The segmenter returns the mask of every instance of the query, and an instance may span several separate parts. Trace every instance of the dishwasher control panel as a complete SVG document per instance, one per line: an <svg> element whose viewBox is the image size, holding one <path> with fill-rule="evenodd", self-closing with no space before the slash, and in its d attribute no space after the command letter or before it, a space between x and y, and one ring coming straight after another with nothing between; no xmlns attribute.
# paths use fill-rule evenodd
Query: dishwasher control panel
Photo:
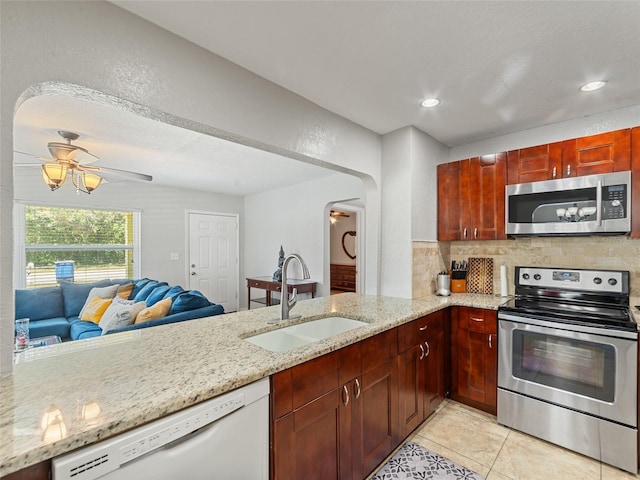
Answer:
<svg viewBox="0 0 640 480"><path fill-rule="evenodd" d="M231 413L245 405L244 395L240 394L221 403L212 405L201 413L195 412L186 418L175 421L159 430L154 428L152 431L119 448L121 464L125 463L160 447L173 442Z"/></svg>
<svg viewBox="0 0 640 480"><path fill-rule="evenodd" d="M242 408L253 400L245 398L245 393L241 388L175 413L142 426L132 431L71 453L54 458L52 462L53 480L94 480L118 469L124 464L162 447L166 447L173 442L177 442L186 436Z"/></svg>

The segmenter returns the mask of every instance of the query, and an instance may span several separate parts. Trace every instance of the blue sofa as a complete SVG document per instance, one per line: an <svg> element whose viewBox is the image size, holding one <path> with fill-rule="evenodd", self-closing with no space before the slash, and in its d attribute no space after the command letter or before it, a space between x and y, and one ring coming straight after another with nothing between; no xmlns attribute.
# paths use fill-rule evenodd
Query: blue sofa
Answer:
<svg viewBox="0 0 640 480"><path fill-rule="evenodd" d="M172 305L167 316L142 323L134 324L108 331L108 334L218 315L224 313L224 308L220 305L212 303L196 290L185 291L179 286L170 286L166 283L146 278L138 280L104 280L88 284L78 284L61 281L58 286L29 289L16 289L15 294L15 318L30 318L29 329L31 338L56 335L65 340L75 340L94 337L102 335L102 330L98 324L80 320L79 315L92 288L119 284L134 283L133 290L129 296L130 300L145 301L148 307L166 298L172 298Z"/></svg>

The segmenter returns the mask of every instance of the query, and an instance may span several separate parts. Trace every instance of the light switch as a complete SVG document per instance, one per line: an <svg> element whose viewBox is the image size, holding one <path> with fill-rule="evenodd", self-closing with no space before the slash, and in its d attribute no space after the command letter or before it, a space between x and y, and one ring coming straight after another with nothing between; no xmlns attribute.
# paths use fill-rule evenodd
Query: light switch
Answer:
<svg viewBox="0 0 640 480"><path fill-rule="evenodd" d="M170 253L170 260L179 260L179 253L177 252L174 252Z"/></svg>

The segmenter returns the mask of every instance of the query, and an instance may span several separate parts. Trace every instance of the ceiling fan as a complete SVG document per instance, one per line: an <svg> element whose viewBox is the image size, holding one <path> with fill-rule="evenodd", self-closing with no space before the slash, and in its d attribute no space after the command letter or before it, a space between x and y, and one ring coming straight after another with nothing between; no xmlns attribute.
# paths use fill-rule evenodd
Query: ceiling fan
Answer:
<svg viewBox="0 0 640 480"><path fill-rule="evenodd" d="M23 152L15 151L16 153L36 158L41 161L43 181L54 191L61 187L69 176L78 193L83 192L89 194L97 188L105 180L129 179L147 181L151 181L153 176L145 174L124 170L89 165L99 160L97 156L91 153L86 148L70 143L80 138L77 133L61 130L57 133L67 142L49 142L47 146L52 158L46 158ZM16 163L16 165L33 165L24 163Z"/></svg>

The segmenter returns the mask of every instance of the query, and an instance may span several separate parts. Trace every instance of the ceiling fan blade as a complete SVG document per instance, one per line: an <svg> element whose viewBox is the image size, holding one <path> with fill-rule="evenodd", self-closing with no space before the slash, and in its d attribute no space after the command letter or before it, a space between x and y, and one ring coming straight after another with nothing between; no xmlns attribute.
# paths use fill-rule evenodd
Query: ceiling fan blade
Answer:
<svg viewBox="0 0 640 480"><path fill-rule="evenodd" d="M92 172L97 172L107 180L111 177L114 179L128 179L144 181L152 181L152 176L150 175L140 173L112 168L91 166L85 166L83 165L80 169L85 170Z"/></svg>
<svg viewBox="0 0 640 480"><path fill-rule="evenodd" d="M68 153L67 158L81 164L86 164L93 163L99 160L99 157L89 152L85 149L81 147L77 147L77 148Z"/></svg>
<svg viewBox="0 0 640 480"><path fill-rule="evenodd" d="M18 151L14 151L14 154L18 154L18 156L14 156L14 165L36 165L33 163L33 159L36 159L43 163L55 163L55 160L46 157L42 157L32 154L24 152ZM29 158L23 158L27 156Z"/></svg>

